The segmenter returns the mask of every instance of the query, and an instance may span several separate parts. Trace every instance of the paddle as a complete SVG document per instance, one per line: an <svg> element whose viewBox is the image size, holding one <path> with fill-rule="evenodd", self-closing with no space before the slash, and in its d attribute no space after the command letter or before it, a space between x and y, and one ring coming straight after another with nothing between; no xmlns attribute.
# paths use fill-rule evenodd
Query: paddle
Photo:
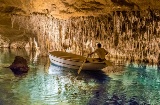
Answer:
<svg viewBox="0 0 160 105"><path fill-rule="evenodd" d="M84 60L78 71L78 75L80 73L82 69L84 64L85 64L86 61L89 56L88 54L87 56Z"/></svg>

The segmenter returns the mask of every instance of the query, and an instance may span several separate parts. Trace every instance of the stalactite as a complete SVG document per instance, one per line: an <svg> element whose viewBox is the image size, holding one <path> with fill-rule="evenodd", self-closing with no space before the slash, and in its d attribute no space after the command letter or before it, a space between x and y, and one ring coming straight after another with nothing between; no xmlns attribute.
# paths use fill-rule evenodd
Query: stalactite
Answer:
<svg viewBox="0 0 160 105"><path fill-rule="evenodd" d="M39 49L37 41L36 41L34 37L33 41L35 46L35 50L38 50Z"/></svg>
<svg viewBox="0 0 160 105"><path fill-rule="evenodd" d="M12 29L14 27L15 17L16 19L15 15L11 15L11 25Z"/></svg>
<svg viewBox="0 0 160 105"><path fill-rule="evenodd" d="M32 35L36 35L38 45L42 44L42 46L39 46L41 50L48 49L48 51L52 49L57 50L62 50L62 45L66 42L65 37L67 34L69 42L69 47L75 51L78 49L82 49L86 51L88 47L82 47L87 43L92 43L91 47L95 47L95 43L97 42L101 42L102 43L104 47L108 48L108 50L112 49L116 49L112 52L119 55L122 55L121 50L127 53L127 51L130 47L134 52L141 53L141 54L137 55L135 54L131 55L136 57L140 56L144 57L142 53L143 49L144 45L146 46L148 42L151 43L156 43L153 47L153 45L149 46L149 44L147 50L149 50L147 55L150 56L149 54L154 51L156 53L159 49L158 50L157 46L155 50L154 47L159 42L154 42L153 38L157 38L159 33L160 33L160 23L159 21L155 21L153 20L149 22L151 24L147 24L146 19L147 18L142 18L141 16L137 16L132 12L133 13L125 11L128 15L125 16L122 12L115 12L111 15L103 15L96 17L91 16L89 17L80 16L82 17L71 18L68 20L63 20L52 17L48 17L43 14L30 14L32 15L27 17L14 15L11 17L12 27L13 28L15 24L19 24L19 29L26 29L26 32L30 32L32 33L31 37L35 37ZM135 28L134 23L137 22L137 27L138 28L134 29ZM153 35L156 28L156 34L158 35ZM145 26L143 30L139 30L143 28L139 27L141 27ZM141 41L145 39L147 39L143 42ZM115 51L117 48L118 52ZM156 58L157 54L155 54Z"/></svg>

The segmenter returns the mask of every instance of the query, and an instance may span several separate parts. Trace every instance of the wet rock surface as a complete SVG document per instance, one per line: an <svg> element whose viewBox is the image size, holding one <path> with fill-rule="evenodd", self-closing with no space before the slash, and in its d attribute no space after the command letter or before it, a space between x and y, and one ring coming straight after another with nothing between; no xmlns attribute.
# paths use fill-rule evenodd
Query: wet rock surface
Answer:
<svg viewBox="0 0 160 105"><path fill-rule="evenodd" d="M27 60L20 56L16 56L13 63L8 67L12 70L13 73L18 74L27 73L29 69L28 65L27 64Z"/></svg>

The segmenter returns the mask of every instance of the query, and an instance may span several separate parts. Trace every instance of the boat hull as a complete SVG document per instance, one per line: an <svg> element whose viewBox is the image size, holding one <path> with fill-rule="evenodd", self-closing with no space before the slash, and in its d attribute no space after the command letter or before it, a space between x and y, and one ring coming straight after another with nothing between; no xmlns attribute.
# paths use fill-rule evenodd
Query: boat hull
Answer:
<svg viewBox="0 0 160 105"><path fill-rule="evenodd" d="M49 58L51 62L52 63L57 65L60 66L64 67L78 70L82 64L85 59L85 57L78 55L70 53L58 51L54 51L49 53ZM106 67L106 64L103 62L95 62L89 63L91 62L87 62L83 65L82 70L100 70ZM89 58L90 60L92 59L90 58Z"/></svg>

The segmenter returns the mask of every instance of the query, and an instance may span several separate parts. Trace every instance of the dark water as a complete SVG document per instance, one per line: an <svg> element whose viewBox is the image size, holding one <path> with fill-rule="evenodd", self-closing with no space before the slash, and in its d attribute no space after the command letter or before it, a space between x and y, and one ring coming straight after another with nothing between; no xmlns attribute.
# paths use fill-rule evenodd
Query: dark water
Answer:
<svg viewBox="0 0 160 105"><path fill-rule="evenodd" d="M39 58L35 53L30 53L24 50L15 50L1 49L0 52L0 105L139 105L137 104L145 105L149 104L154 105L159 105L160 101L160 71L156 65L150 66L142 67L136 64L130 64L126 62L123 66L108 67L103 70L105 72L97 71L82 71L78 76L76 70L72 70L56 66L50 63L48 57L43 57ZM30 69L28 73L23 75L14 75L9 68L3 68L10 65L13 61L16 55L23 56L28 62Z"/></svg>

